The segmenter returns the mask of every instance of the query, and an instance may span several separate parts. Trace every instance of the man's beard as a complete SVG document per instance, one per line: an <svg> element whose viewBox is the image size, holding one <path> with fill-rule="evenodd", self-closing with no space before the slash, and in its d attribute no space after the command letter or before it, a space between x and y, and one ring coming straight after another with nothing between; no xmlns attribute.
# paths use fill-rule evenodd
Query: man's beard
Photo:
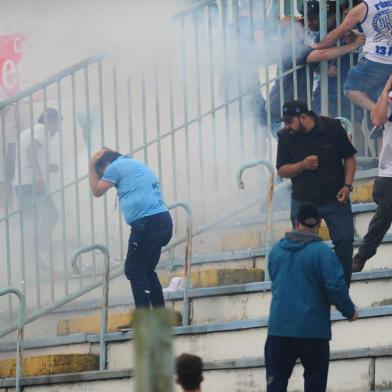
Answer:
<svg viewBox="0 0 392 392"><path fill-rule="evenodd" d="M306 134L307 131L305 127L301 122L299 125L299 126L298 130L296 131L298 134L302 134L300 135Z"/></svg>
<svg viewBox="0 0 392 392"><path fill-rule="evenodd" d="M299 129L295 130L291 128L290 129L290 133L294 134L298 136L302 136L306 134L307 132L305 126L301 123L300 123L298 128Z"/></svg>

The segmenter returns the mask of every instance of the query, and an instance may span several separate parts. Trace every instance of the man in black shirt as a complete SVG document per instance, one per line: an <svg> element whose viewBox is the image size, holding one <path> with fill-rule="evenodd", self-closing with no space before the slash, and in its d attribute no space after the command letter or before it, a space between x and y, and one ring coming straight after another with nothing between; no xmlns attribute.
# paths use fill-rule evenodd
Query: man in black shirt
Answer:
<svg viewBox="0 0 392 392"><path fill-rule="evenodd" d="M304 203L310 202L317 206L328 227L335 251L343 265L347 285L349 286L351 278L351 265L353 248L354 230L350 199L350 194L356 168L355 150L339 121L328 117L316 116L314 112L308 110L307 105L299 101L290 101L283 104L283 120L285 127L278 134L277 170L280 177L292 179L291 221L294 223L298 208Z"/></svg>

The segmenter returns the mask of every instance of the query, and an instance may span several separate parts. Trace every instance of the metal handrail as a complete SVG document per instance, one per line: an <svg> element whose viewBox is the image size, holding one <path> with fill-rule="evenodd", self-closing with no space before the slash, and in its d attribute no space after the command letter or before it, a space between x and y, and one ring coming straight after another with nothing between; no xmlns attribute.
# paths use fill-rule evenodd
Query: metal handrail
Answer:
<svg viewBox="0 0 392 392"><path fill-rule="evenodd" d="M75 272L80 274L81 270L77 264L77 259L81 254L89 252L93 250L97 250L101 251L104 257L103 273L102 288L102 301L101 318L100 341L100 348L99 369L103 371L106 367L106 353L105 336L107 332L108 308L109 282L110 276L109 277L110 267L110 256L107 248L100 244L94 244L92 245L86 246L79 249L74 255L72 259L72 266Z"/></svg>
<svg viewBox="0 0 392 392"><path fill-rule="evenodd" d="M181 202L170 203L167 207L168 209L181 208L185 210L187 216L186 223L186 231L185 250L184 273L184 285L182 321L183 321L183 325L189 325L189 299L188 292L190 287L191 277L191 269L192 247L192 239L193 235L192 231L193 227L193 213L191 207L187 203Z"/></svg>
<svg viewBox="0 0 392 392"><path fill-rule="evenodd" d="M353 126L351 122L351 121L344 117L335 117L335 119L340 121L342 125L345 129L348 135L348 136L352 136L353 132Z"/></svg>
<svg viewBox="0 0 392 392"><path fill-rule="evenodd" d="M265 166L269 173L269 181L267 203L268 212L267 225L266 235L265 258L265 280L269 280L268 264L269 260L269 255L272 244L272 235L273 213L273 204L274 184L275 174L274 169L270 161L262 160L257 160L245 164L241 166L237 174L237 184L239 189L244 189L244 184L242 180L242 175L245 170L260 165Z"/></svg>
<svg viewBox="0 0 392 392"><path fill-rule="evenodd" d="M7 106L17 102L41 90L78 71L88 66L101 60L104 56L103 54L99 54L87 58L59 72L54 74L43 81L36 84L28 88L23 90L16 94L0 102L0 110Z"/></svg>
<svg viewBox="0 0 392 392"><path fill-rule="evenodd" d="M0 296L8 294L14 294L18 297L19 301L18 313L17 322L17 344L16 349L17 353L16 362L16 372L15 377L16 387L16 392L21 392L20 380L23 375L23 346L24 324L25 300L24 294L18 288L8 287L0 290Z"/></svg>
<svg viewBox="0 0 392 392"><path fill-rule="evenodd" d="M76 292L68 295L59 300L54 302L39 309L26 316L24 320L24 324L27 324L50 312L55 310L81 296L101 286L102 282L95 282L88 285ZM192 238L205 232L219 225L224 222L233 218L244 211L251 208L260 203L260 198L255 198L255 199L238 209L232 210L209 223L201 226L192 231ZM175 247L185 242L186 242L186 237L182 237L175 240L162 249L162 252L166 252ZM109 276L109 280L115 279L123 274L123 266L115 268ZM0 337L5 336L17 329L16 322L8 327L0 331ZM287 187L289 183L285 181L273 187L276 189Z"/></svg>

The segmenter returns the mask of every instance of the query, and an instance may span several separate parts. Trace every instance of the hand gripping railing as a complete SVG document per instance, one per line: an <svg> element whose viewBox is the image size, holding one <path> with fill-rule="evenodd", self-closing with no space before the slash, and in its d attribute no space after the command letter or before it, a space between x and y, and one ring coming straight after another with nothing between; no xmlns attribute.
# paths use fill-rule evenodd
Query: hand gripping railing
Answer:
<svg viewBox="0 0 392 392"><path fill-rule="evenodd" d="M0 289L0 296L8 294L14 294L18 297L19 301L18 313L17 324L17 343L16 350L17 354L16 361L16 372L15 379L16 387L16 392L21 392L20 381L23 374L23 345L24 323L25 303L25 299L24 295L20 290L16 288L8 287L9 288Z"/></svg>
<svg viewBox="0 0 392 392"><path fill-rule="evenodd" d="M100 244L95 244L86 246L79 249L74 255L72 259L72 267L75 273L81 273L81 270L77 263L77 259L81 254L89 252L95 250L101 251L104 257L103 274L102 306L101 313L100 345L100 350L99 369L103 371L106 367L106 351L105 336L107 332L108 308L109 282L110 264L110 256L108 251L106 247Z"/></svg>
<svg viewBox="0 0 392 392"><path fill-rule="evenodd" d="M192 210L189 205L183 202L175 202L168 205L168 209L180 208L184 209L187 215L186 230L185 252L184 275L184 285L183 304L183 308L182 317L183 325L189 325L189 302L188 291L190 287L191 277L191 269L192 247L192 239L193 215Z"/></svg>
<svg viewBox="0 0 392 392"><path fill-rule="evenodd" d="M272 165L269 161L263 160L257 160L245 164L241 166L237 174L237 184L239 189L244 189L244 185L242 179L242 175L245 170L260 165L265 166L269 173L268 197L267 198L268 213L267 218L266 243L265 248L265 280L269 280L268 265L269 259L269 255L272 244L272 235L273 213L273 204L274 184L275 174L274 169Z"/></svg>

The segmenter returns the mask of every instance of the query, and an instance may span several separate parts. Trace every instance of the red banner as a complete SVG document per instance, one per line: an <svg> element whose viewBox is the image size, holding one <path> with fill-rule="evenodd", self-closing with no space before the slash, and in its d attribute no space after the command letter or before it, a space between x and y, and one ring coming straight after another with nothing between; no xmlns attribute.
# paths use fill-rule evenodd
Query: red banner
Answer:
<svg viewBox="0 0 392 392"><path fill-rule="evenodd" d="M19 33L17 34L0 36L0 88L1 90L0 99L3 99L7 96L15 95L20 89L20 80L18 70L18 65L22 58L23 54L22 49L22 45L25 38L23 34Z"/></svg>

